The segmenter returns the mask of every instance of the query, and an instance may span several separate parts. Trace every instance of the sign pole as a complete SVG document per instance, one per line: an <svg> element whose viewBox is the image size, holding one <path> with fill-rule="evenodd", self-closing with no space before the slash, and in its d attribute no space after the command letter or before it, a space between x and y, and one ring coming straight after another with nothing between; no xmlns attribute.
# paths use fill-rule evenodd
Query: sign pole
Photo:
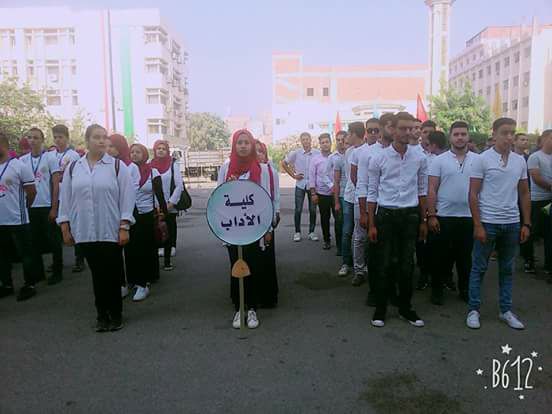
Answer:
<svg viewBox="0 0 552 414"><path fill-rule="evenodd" d="M246 333L245 322L245 302L244 281L244 277L239 277L239 284L240 306L240 332L239 339L247 339ZM241 245L238 248L238 261L243 261L243 249Z"/></svg>

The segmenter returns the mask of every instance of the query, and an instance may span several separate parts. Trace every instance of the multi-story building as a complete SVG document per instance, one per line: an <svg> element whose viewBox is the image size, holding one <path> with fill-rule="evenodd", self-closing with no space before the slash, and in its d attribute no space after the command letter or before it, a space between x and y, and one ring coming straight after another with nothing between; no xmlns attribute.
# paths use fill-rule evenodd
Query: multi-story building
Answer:
<svg viewBox="0 0 552 414"><path fill-rule="evenodd" d="M552 24L539 25L535 22L530 26L487 27L468 41L464 50L450 62L450 83L452 87L460 90L469 85L476 95L483 96L493 110L494 116L507 116L516 120L519 127L528 132L540 131L552 127Z"/></svg>
<svg viewBox="0 0 552 414"><path fill-rule="evenodd" d="M417 95L424 96L428 73L426 65L313 66L304 64L302 55L295 53L274 53L272 58L273 80L272 118L273 124L273 140L276 142L305 131L315 135L325 132L333 132L338 115L343 128L353 121L363 121L386 112L408 111L416 114Z"/></svg>
<svg viewBox="0 0 552 414"><path fill-rule="evenodd" d="M27 83L45 95L45 103L49 112L68 123L80 110L92 121L104 125L110 131L122 133L149 147L159 138L168 139L174 147L184 147L186 143L185 114L187 110L188 98L186 63L187 56L182 42L156 9L102 10L75 10L67 8L16 8L0 10L0 79L14 77L20 84Z"/></svg>

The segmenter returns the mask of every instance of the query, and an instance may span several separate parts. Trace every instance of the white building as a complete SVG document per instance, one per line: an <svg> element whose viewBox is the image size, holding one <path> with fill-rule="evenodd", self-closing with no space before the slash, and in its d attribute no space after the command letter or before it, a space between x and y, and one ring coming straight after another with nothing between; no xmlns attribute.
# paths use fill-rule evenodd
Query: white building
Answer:
<svg viewBox="0 0 552 414"><path fill-rule="evenodd" d="M105 126L110 131L118 132L150 147L156 139L168 139L175 148L186 146L185 118L188 102L186 63L187 56L182 42L156 9L100 10L75 10L67 8L13 8L0 10L0 79L15 77L20 84L27 82L36 90L45 92L47 109L55 116L69 123L78 110L90 115L91 120Z"/></svg>
<svg viewBox="0 0 552 414"><path fill-rule="evenodd" d="M519 128L531 132L552 128L552 24L538 26L535 21L532 26L488 27L466 42L466 48L450 62L450 80L452 87L462 90L468 83L476 94L484 97L493 110L494 116L507 116L516 120Z"/></svg>

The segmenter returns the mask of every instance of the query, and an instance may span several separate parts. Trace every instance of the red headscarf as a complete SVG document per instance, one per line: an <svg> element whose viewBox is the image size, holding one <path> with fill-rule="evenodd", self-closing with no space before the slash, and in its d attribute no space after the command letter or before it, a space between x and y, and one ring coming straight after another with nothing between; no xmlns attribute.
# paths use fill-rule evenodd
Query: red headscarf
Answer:
<svg viewBox="0 0 552 414"><path fill-rule="evenodd" d="M169 153L169 149L170 149L168 141L164 140L157 140L153 146L154 157L150 164L151 164L151 167L156 168L160 174L164 174L171 166L172 162L172 158ZM162 145L166 147L166 155L163 157L157 157L156 152L157 148Z"/></svg>
<svg viewBox="0 0 552 414"><path fill-rule="evenodd" d="M260 185L261 173L261 168L257 157L255 144L256 142L251 132L245 129L235 131L232 137L232 149L230 157L230 162L226 178L227 179L232 176L237 178L249 171L250 176L249 180L253 181ZM239 156L236 148L238 139L241 135L246 135L251 143L251 152L245 157Z"/></svg>
<svg viewBox="0 0 552 414"><path fill-rule="evenodd" d="M261 150L260 151L263 157L259 157L259 162L263 163L264 164L269 164L269 161L268 154L268 150L266 144L265 144L259 140L256 140L256 144L260 146ZM270 178L270 184L271 198L274 199L274 180L272 168L270 165L268 165L268 169Z"/></svg>
<svg viewBox="0 0 552 414"><path fill-rule="evenodd" d="M27 137L25 136L21 138L19 142L19 148L20 156L24 155L30 152L31 152L31 146L29 141Z"/></svg>
<svg viewBox="0 0 552 414"><path fill-rule="evenodd" d="M9 150L8 153L9 158L17 158L17 152L13 151L14 150Z"/></svg>
<svg viewBox="0 0 552 414"><path fill-rule="evenodd" d="M151 174L152 167L148 162L149 154L147 149L144 145L136 143L129 146L131 151L133 147L137 147L142 153L142 161L134 163L138 166L140 172L140 176L139 187L142 187L145 182L147 181Z"/></svg>
<svg viewBox="0 0 552 414"><path fill-rule="evenodd" d="M116 148L119 154L117 158L124 162L127 166L131 164L130 153L130 149L127 141L124 136L118 134L114 134L108 137L114 147Z"/></svg>

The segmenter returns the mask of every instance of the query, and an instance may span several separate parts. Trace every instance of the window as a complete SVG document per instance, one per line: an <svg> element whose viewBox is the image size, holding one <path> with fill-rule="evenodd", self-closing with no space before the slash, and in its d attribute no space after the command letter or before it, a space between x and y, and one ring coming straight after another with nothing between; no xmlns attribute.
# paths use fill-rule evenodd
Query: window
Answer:
<svg viewBox="0 0 552 414"><path fill-rule="evenodd" d="M325 97L329 96L329 88L325 87L324 89L323 87L323 96Z"/></svg>
<svg viewBox="0 0 552 414"><path fill-rule="evenodd" d="M31 78L35 76L35 72L34 61L32 60L28 60L27 63L27 78Z"/></svg>
<svg viewBox="0 0 552 414"><path fill-rule="evenodd" d="M72 90L72 104L73 106L77 106L79 105L78 94L77 90Z"/></svg>
<svg viewBox="0 0 552 414"><path fill-rule="evenodd" d="M49 106L57 106L61 105L61 98L60 91L58 90L47 90L46 99L46 104Z"/></svg>
<svg viewBox="0 0 552 414"><path fill-rule="evenodd" d="M509 67L510 63L510 57L505 57L504 62L504 67Z"/></svg>
<svg viewBox="0 0 552 414"><path fill-rule="evenodd" d="M483 89L479 89L478 94L480 96L484 95L483 94Z"/></svg>
<svg viewBox="0 0 552 414"><path fill-rule="evenodd" d="M165 46L167 42L167 32L159 26L154 26L152 27L144 27L144 40L146 44L151 43L160 43Z"/></svg>
<svg viewBox="0 0 552 414"><path fill-rule="evenodd" d="M56 45L59 43L58 30L56 29L44 29L44 44L48 46L51 46Z"/></svg>
<svg viewBox="0 0 552 414"><path fill-rule="evenodd" d="M523 75L523 86L525 87L529 86L530 77L530 73L529 72L525 72Z"/></svg>
<svg viewBox="0 0 552 414"><path fill-rule="evenodd" d="M525 97L523 97L522 102L522 107L527 108L529 105L529 97L527 96Z"/></svg>
<svg viewBox="0 0 552 414"><path fill-rule="evenodd" d="M475 81L476 79L476 74L474 71L472 74L472 81Z"/></svg>
<svg viewBox="0 0 552 414"><path fill-rule="evenodd" d="M146 72L149 73L162 73L163 75L167 75L168 71L168 66L166 61L162 59L156 58L146 58Z"/></svg>
<svg viewBox="0 0 552 414"><path fill-rule="evenodd" d="M479 79L482 79L484 74L483 69L479 70Z"/></svg>
<svg viewBox="0 0 552 414"><path fill-rule="evenodd" d="M512 110L514 110L514 111L518 109L518 100L516 99L512 101Z"/></svg>
<svg viewBox="0 0 552 414"><path fill-rule="evenodd" d="M519 85L519 77L517 74L513 79L513 87L518 87Z"/></svg>
<svg viewBox="0 0 552 414"><path fill-rule="evenodd" d="M51 83L55 83L59 82L60 76L60 70L59 61L57 60L47 60L45 63L46 69L47 81Z"/></svg>
<svg viewBox="0 0 552 414"><path fill-rule="evenodd" d="M306 90L307 96L312 97L314 96L314 88L307 88L307 92Z"/></svg>
<svg viewBox="0 0 552 414"><path fill-rule="evenodd" d="M489 86L487 86L486 91L486 95L489 96L491 95L491 87Z"/></svg>
<svg viewBox="0 0 552 414"><path fill-rule="evenodd" d="M531 55L531 47L529 46L524 49L524 58L529 58Z"/></svg>
<svg viewBox="0 0 552 414"><path fill-rule="evenodd" d="M508 91L509 87L509 80L504 80L503 83L503 89L504 91Z"/></svg>
<svg viewBox="0 0 552 414"><path fill-rule="evenodd" d="M515 52L514 57L514 63L519 63L520 59L520 52L518 51L519 52Z"/></svg>
<svg viewBox="0 0 552 414"><path fill-rule="evenodd" d="M495 65L495 69L496 75L499 75L500 73L500 62L496 62Z"/></svg>
<svg viewBox="0 0 552 414"><path fill-rule="evenodd" d="M77 69L76 64L73 63L71 66L71 75L76 76L77 72Z"/></svg>
<svg viewBox="0 0 552 414"><path fill-rule="evenodd" d="M502 109L503 113L509 112L508 111L508 103L506 102L505 101L502 105Z"/></svg>
<svg viewBox="0 0 552 414"><path fill-rule="evenodd" d="M464 84L464 81L462 79L459 81L459 85L461 89L462 88Z"/></svg>
<svg viewBox="0 0 552 414"><path fill-rule="evenodd" d="M528 122L524 121L526 122L522 122L521 125L521 129L525 131L527 131L528 126Z"/></svg>
<svg viewBox="0 0 552 414"><path fill-rule="evenodd" d="M33 38L32 34L28 35L25 35L25 46L27 49L32 48L33 44Z"/></svg>
<svg viewBox="0 0 552 414"><path fill-rule="evenodd" d="M489 66L491 65L487 66L487 75L491 75L491 66Z"/></svg>
<svg viewBox="0 0 552 414"><path fill-rule="evenodd" d="M11 29L7 29L3 30L0 30L0 49L5 48L15 48L16 45L15 30Z"/></svg>
<svg viewBox="0 0 552 414"><path fill-rule="evenodd" d="M480 50L479 56L482 57L484 56L484 51L482 50Z"/></svg>
<svg viewBox="0 0 552 414"><path fill-rule="evenodd" d="M146 102L149 104L160 104L167 105L168 99L168 93L166 90L162 89L146 89Z"/></svg>
<svg viewBox="0 0 552 414"><path fill-rule="evenodd" d="M151 134L166 134L167 132L167 120L165 119L148 119L148 133Z"/></svg>

